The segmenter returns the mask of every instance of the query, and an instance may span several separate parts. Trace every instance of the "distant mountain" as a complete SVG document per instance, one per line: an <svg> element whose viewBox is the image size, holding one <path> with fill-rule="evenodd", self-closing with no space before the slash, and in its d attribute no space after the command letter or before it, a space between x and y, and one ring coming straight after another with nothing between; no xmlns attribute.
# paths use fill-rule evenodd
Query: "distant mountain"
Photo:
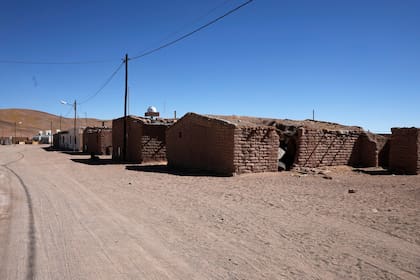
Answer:
<svg viewBox="0 0 420 280"><path fill-rule="evenodd" d="M54 134L57 129L66 130L72 129L74 126L74 118L66 118L44 112L26 109L0 109L0 137L15 136L15 127L16 129L16 136L32 137L42 130L43 131L52 129ZM102 126L103 121L101 120L90 118L77 118L77 127L96 126ZM104 122L105 126L112 127L112 121L108 120Z"/></svg>

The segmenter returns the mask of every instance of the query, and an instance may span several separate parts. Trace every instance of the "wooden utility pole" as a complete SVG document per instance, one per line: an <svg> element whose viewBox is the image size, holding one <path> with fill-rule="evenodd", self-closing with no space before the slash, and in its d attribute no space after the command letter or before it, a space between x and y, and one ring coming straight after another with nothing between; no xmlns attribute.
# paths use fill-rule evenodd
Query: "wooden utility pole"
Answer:
<svg viewBox="0 0 420 280"><path fill-rule="evenodd" d="M50 135L48 137L50 138L48 138L50 143L50 147L52 147L53 141L53 122L51 119L50 128Z"/></svg>
<svg viewBox="0 0 420 280"><path fill-rule="evenodd" d="M73 149L75 153L76 149L76 143L77 145L76 136L76 124L77 126L76 121L77 105L76 100L74 100L74 149Z"/></svg>
<svg viewBox="0 0 420 280"><path fill-rule="evenodd" d="M128 89L128 54L126 54L125 57L124 61L125 63L125 89L124 108L124 127L123 146L123 160L126 161L127 145L127 109Z"/></svg>

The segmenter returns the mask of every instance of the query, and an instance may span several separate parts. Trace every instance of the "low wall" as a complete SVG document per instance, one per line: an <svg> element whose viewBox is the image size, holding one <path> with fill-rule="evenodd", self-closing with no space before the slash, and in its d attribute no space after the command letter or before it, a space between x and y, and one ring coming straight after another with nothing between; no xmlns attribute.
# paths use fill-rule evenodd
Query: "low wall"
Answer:
<svg viewBox="0 0 420 280"><path fill-rule="evenodd" d="M360 136L360 131L334 131L299 128L297 140L297 149L295 165L307 167L314 167L340 165L353 165L355 161L358 161L357 151L355 146Z"/></svg>
<svg viewBox="0 0 420 280"><path fill-rule="evenodd" d="M143 124L142 130L141 143L141 154L142 162L159 161L166 161L166 141L165 137L167 125L151 124Z"/></svg>
<svg viewBox="0 0 420 280"><path fill-rule="evenodd" d="M270 172L278 170L278 156L279 138L274 128L256 127L237 127L234 132L234 157L233 161L235 173L262 172Z"/></svg>
<svg viewBox="0 0 420 280"><path fill-rule="evenodd" d="M391 128L392 133L390 145L389 164L389 169L394 172L398 173L411 174L419 174L420 170L420 129L416 128Z"/></svg>

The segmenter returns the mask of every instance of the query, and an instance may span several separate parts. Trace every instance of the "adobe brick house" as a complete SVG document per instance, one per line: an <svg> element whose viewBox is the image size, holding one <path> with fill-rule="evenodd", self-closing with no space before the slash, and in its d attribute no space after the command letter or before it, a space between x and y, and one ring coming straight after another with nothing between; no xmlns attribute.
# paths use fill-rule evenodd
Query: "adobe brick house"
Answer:
<svg viewBox="0 0 420 280"><path fill-rule="evenodd" d="M389 135L380 135L364 131L361 127L340 125L336 123L312 120L296 121L297 120L260 118L255 117L223 116L224 119L234 122L239 120L251 122L258 125L266 125L275 128L279 138L279 146L286 154L279 160L289 169L300 166L312 168L322 166L349 165L357 167L374 167L379 166L386 167L388 163Z"/></svg>
<svg viewBox="0 0 420 280"><path fill-rule="evenodd" d="M155 120L129 115L131 116L127 116L127 142L126 161L136 163L156 161L166 161L166 147L165 134L167 127L171 125L170 120L159 119ZM124 117L112 120L112 144L113 142L112 157L115 160L123 160L124 124Z"/></svg>
<svg viewBox="0 0 420 280"><path fill-rule="evenodd" d="M191 113L187 113L172 126L168 128L166 135L168 167L171 167L196 171L204 171L226 175L230 175L251 172L255 172L278 171L278 148L279 138L274 128L255 124L248 122L234 122L223 119L223 117L208 116Z"/></svg>
<svg viewBox="0 0 420 280"><path fill-rule="evenodd" d="M305 128L299 128L297 138L297 151L295 161L295 166L314 167L327 166L348 165L358 167L374 167L378 166L378 154L381 148L378 145L378 141L374 135L365 132L361 129L345 130L311 129ZM382 146L386 143L383 142Z"/></svg>
<svg viewBox="0 0 420 280"><path fill-rule="evenodd" d="M105 127L87 127L83 132L83 152L91 154L92 153L96 155L108 155L112 153L112 129Z"/></svg>
<svg viewBox="0 0 420 280"><path fill-rule="evenodd" d="M389 170L397 173L412 174L420 174L420 128L392 128L391 131L392 133L390 142L389 165Z"/></svg>

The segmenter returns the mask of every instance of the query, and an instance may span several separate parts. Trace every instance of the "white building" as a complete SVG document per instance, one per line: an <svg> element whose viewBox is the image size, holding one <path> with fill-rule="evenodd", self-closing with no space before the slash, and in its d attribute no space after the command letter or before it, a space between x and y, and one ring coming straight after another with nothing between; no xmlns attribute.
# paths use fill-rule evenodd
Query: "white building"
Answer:
<svg viewBox="0 0 420 280"><path fill-rule="evenodd" d="M83 135L83 128L79 128L76 132L76 137L74 134L74 129L71 129L67 131L62 131L58 133L58 148L63 150L80 151L82 150L82 145L83 145L82 141Z"/></svg>
<svg viewBox="0 0 420 280"><path fill-rule="evenodd" d="M33 140L38 142L41 144L51 144L53 140L53 138L51 130L46 130L44 131L39 131L37 135L32 138ZM58 129L57 133L59 131Z"/></svg>

